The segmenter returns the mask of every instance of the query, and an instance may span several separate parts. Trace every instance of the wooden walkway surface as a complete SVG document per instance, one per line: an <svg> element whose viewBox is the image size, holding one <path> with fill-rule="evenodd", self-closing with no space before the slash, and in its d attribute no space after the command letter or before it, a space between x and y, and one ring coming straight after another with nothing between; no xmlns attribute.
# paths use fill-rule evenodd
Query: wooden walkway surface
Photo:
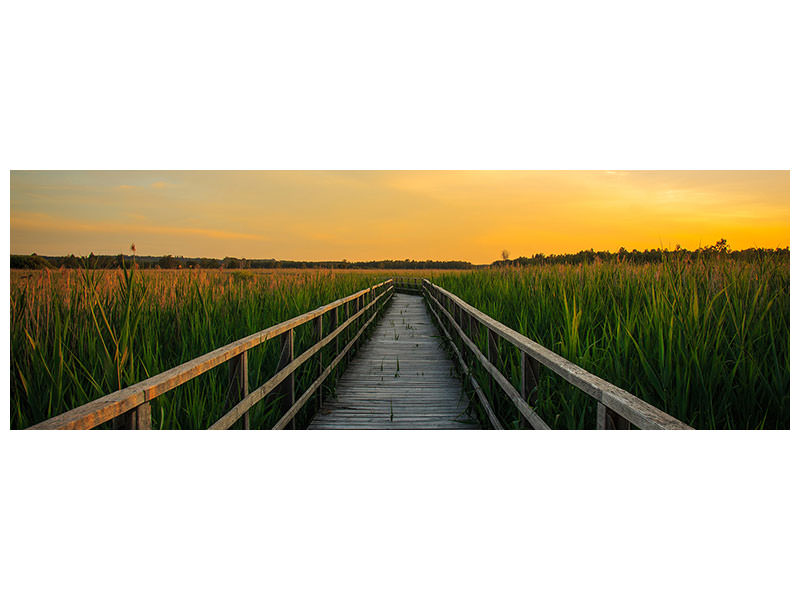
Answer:
<svg viewBox="0 0 800 600"><path fill-rule="evenodd" d="M321 409L309 425L309 429L474 429L479 427L467 413L468 402L462 391L461 381L457 377L457 368L441 347L440 334L434 325L421 296L395 293L381 320L337 383L334 397L325 400Z"/></svg>

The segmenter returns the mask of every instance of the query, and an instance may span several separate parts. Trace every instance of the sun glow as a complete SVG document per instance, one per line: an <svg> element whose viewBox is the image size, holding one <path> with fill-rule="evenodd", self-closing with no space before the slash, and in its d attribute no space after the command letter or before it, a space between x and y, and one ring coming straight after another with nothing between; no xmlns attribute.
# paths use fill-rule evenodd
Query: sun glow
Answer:
<svg viewBox="0 0 800 600"><path fill-rule="evenodd" d="M11 173L11 252L22 254L119 254L135 242L141 254L322 260L418 259L467 260L478 264L494 261L506 247L512 257L595 249L640 248L709 245L724 236L733 248L787 246L789 242L789 171L225 171L160 171L32 172L16 171Z"/></svg>

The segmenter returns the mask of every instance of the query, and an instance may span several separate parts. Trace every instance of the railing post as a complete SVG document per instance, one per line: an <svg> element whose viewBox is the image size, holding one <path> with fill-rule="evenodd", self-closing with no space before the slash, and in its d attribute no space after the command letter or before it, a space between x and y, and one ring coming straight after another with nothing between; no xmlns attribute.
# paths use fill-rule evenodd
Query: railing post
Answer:
<svg viewBox="0 0 800 600"><path fill-rule="evenodd" d="M295 372L292 372L278 387L277 391L281 398L281 415L285 414L295 402ZM280 335L281 345L281 354L277 371L280 371L294 359L294 329L291 329ZM296 429L296 419L292 418L291 425L292 429Z"/></svg>
<svg viewBox="0 0 800 600"><path fill-rule="evenodd" d="M315 335L315 343L319 343L323 338L323 318L322 315L316 317L314 321ZM324 347L317 350L317 375L315 379L321 377L323 370L325 348ZM321 384L317 389L317 411L321 408L323 400L323 387Z"/></svg>
<svg viewBox="0 0 800 600"><path fill-rule="evenodd" d="M491 364L498 368L499 357L498 338L496 333L487 326L486 328L487 334L487 357ZM498 389L499 387L494 378L490 376L490 396L489 400L495 413L498 412L499 402L498 396L499 394Z"/></svg>
<svg viewBox="0 0 800 600"><path fill-rule="evenodd" d="M631 429L631 423L612 410L607 408L604 404L597 400L597 424L596 426L598 430L627 430Z"/></svg>
<svg viewBox="0 0 800 600"><path fill-rule="evenodd" d="M151 405L149 400L137 407L135 411L136 415L136 421L135 428L141 430L150 430L152 426Z"/></svg>
<svg viewBox="0 0 800 600"><path fill-rule="evenodd" d="M338 306L329 312L330 328L330 332L334 331L338 328L339 322L339 308ZM340 343L339 336L337 333L335 341L335 353L331 360L331 361L339 355L340 349ZM331 374L334 380L338 374L339 370L338 365L336 366L335 372Z"/></svg>
<svg viewBox="0 0 800 600"><path fill-rule="evenodd" d="M363 296L359 296L356 301L356 307L355 311L357 315L359 313L363 307ZM362 323L362 316L360 316L355 320L355 325L353 330L353 334L356 335ZM354 345L354 355L360 346L361 342L361 338L359 337Z"/></svg>
<svg viewBox="0 0 800 600"><path fill-rule="evenodd" d="M113 429L120 430L150 430L152 426L151 407L149 399L149 392L144 392L148 398L145 402L125 413L114 418L111 423Z"/></svg>
<svg viewBox="0 0 800 600"><path fill-rule="evenodd" d="M535 409L538 398L539 363L529 356L525 351L520 349L520 393L524 401ZM521 425L520 429L531 429L530 423L523 416L520 421Z"/></svg>
<svg viewBox="0 0 800 600"><path fill-rule="evenodd" d="M462 331L466 332L465 323L465 314L463 310L460 306L456 305L455 309L456 313L454 316L459 327ZM460 335L455 335L454 340L457 346L462 357L467 355L467 349L466 345Z"/></svg>
<svg viewBox="0 0 800 600"><path fill-rule="evenodd" d="M150 403L149 392L145 392L146 396L146 401L135 408L112 419L111 422L112 429L119 430L149 430L152 428L151 407Z"/></svg>
<svg viewBox="0 0 800 600"><path fill-rule="evenodd" d="M229 360L228 409L232 408L239 402L249 393L248 384L248 362L247 351L246 351ZM250 410L245 413L243 420L243 429L250 429Z"/></svg>
<svg viewBox="0 0 800 600"><path fill-rule="evenodd" d="M357 312L361 312L365 305L365 295L360 295L357 304ZM363 312L357 320L357 324L355 330L356 334L359 331L365 320ZM355 345L357 350L360 346L363 338L359 337Z"/></svg>
<svg viewBox="0 0 800 600"><path fill-rule="evenodd" d="M348 325L343 332L345 336L344 345L346 345L349 343L352 330L352 325ZM345 323L350 317L350 308L351 300L344 303L345 312L344 319ZM349 363L349 358L351 353L352 347L346 354L342 362L345 365Z"/></svg>

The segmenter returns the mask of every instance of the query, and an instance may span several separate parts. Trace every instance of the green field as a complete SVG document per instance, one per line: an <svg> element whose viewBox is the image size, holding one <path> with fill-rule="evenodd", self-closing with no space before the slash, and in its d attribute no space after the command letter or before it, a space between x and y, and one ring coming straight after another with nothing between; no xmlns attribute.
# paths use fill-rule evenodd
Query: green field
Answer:
<svg viewBox="0 0 800 600"><path fill-rule="evenodd" d="M432 280L503 323L696 428L789 428L789 261L773 257L743 262L722 257L695 262L672 260L651 266L609 262L571 266L559 265L431 273ZM167 272L50 270L11 274L11 428L23 428L182 363L218 347L388 278L391 273L376 271ZM206 428L224 414L228 372L224 365L153 401L153 428ZM543 369L537 409L552 428L594 428L595 402ZM252 388L273 376L278 359L277 339L249 352L249 375ZM278 419L277 402L261 402L251 411L252 428L269 427ZM517 412L499 397L494 400L507 427L519 426ZM298 353L313 343L310 323L296 330ZM516 354L501 346L501 359L507 361L514 377ZM311 380L311 372L300 368L297 385L300 390Z"/></svg>

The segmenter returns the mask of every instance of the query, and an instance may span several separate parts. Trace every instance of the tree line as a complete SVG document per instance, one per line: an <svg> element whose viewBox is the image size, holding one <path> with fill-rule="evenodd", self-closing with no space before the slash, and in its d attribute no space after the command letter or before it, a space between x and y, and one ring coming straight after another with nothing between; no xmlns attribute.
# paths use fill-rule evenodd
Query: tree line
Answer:
<svg viewBox="0 0 800 600"><path fill-rule="evenodd" d="M359 261L351 262L346 260L336 261L299 261L268 259L253 259L226 257L222 259L210 258L192 258L168 255L163 256L109 255L97 255L91 254L87 257L65 256L40 256L34 253L30 255L11 255L11 269L73 268L112 269L135 266L139 269L285 269L289 268L298 269L312 268L345 269L471 269L476 267L467 261L401 260Z"/></svg>
<svg viewBox="0 0 800 600"><path fill-rule="evenodd" d="M475 265L467 261L403 260L351 261L299 261L226 257L222 259L210 258L189 258L178 256L95 255L91 253L88 257L64 256L40 256L34 253L30 255L11 255L11 269L73 268L112 269L134 266L143 269L300 269L308 268L355 269L421 270L448 269L453 270L483 268L488 265ZM549 254L538 253L528 257L509 258L506 249L501 253L502 259L492 263L489 267L545 265L550 264L575 264L599 262L618 262L636 264L656 263L666 259L697 260L709 258L729 257L733 259L753 261L770 256L789 260L789 248L751 248L743 250L731 250L726 240L722 239L713 245L691 250L677 246L671 250L666 249L628 250L621 246L616 252L608 251L583 250L575 253Z"/></svg>
<svg viewBox="0 0 800 600"><path fill-rule="evenodd" d="M501 253L502 259L494 262L490 267L543 265L550 264L576 264L600 262L615 262L637 264L656 263L671 259L695 261L705 259L727 257L732 259L750 261L759 260L769 256L785 259L789 258L789 247L781 248L752 248L741 250L731 250L727 240L723 238L713 245L691 250L677 246L671 250L667 249L627 250L622 246L616 252L608 251L583 250L577 253L555 254L546 255L540 252L529 257L521 257L510 260L505 250Z"/></svg>

